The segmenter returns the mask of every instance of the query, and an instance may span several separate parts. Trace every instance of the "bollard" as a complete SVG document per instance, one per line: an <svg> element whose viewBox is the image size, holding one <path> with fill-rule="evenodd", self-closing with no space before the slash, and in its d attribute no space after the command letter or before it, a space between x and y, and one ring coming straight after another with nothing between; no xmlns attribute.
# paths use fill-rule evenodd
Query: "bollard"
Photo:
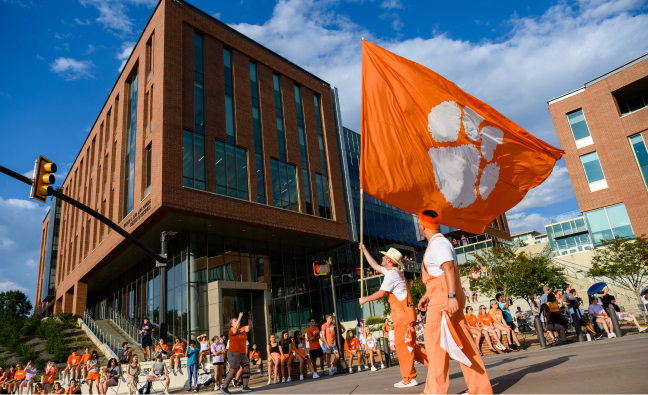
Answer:
<svg viewBox="0 0 648 395"><path fill-rule="evenodd" d="M534 322L541 348L545 348L546 346L546 342L543 329L542 323L539 317L536 317L534 321Z"/></svg>
<svg viewBox="0 0 648 395"><path fill-rule="evenodd" d="M384 354L385 363L388 368L391 367L391 361L389 347L389 342L387 338L382 337L380 340L381 349Z"/></svg>
<svg viewBox="0 0 648 395"><path fill-rule="evenodd" d="M579 317L577 313L575 313L571 315L572 323L575 329L578 336L578 340L579 342L583 342L585 341L583 331L581 326Z"/></svg>
<svg viewBox="0 0 648 395"><path fill-rule="evenodd" d="M619 325L617 316L616 312L613 308L609 308L608 307L607 312L610 317L612 321L612 325L615 333L617 337L622 337L622 333Z"/></svg>

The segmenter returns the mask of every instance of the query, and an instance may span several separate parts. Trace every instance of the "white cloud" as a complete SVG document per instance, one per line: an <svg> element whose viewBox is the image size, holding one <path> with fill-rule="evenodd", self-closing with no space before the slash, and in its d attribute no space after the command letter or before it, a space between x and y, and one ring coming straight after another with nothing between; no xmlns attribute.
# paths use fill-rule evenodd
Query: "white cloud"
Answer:
<svg viewBox="0 0 648 395"><path fill-rule="evenodd" d="M582 86L587 81L647 52L648 48L648 15L634 12L639 6L637 1L619 0L611 2L593 1L581 4L580 8L561 2L547 10L543 15L524 18L514 16L506 22L511 28L510 32L495 39L476 42L454 39L445 34L405 39L377 39L370 31L346 17L326 8L326 4L309 0L282 0L275 6L272 16L262 24L232 24L234 28L258 41L340 89L344 125L359 132L361 85L361 36L393 52L424 65L454 82L467 92L486 102L533 134L557 146L555 130L547 109L547 100Z"/></svg>
<svg viewBox="0 0 648 395"><path fill-rule="evenodd" d="M212 13L211 16L216 19L220 19L221 17L221 13L219 12L215 13Z"/></svg>
<svg viewBox="0 0 648 395"><path fill-rule="evenodd" d="M91 44L89 44L85 53L85 55L87 55L91 54L96 51L96 49L95 45Z"/></svg>
<svg viewBox="0 0 648 395"><path fill-rule="evenodd" d="M112 30L120 35L125 35L132 34L134 24L127 14L128 8L124 5L127 3L136 6L144 5L149 8L153 7L159 2L156 0L78 0L84 6L90 5L96 8L99 12L99 17L94 19L106 28Z"/></svg>
<svg viewBox="0 0 648 395"><path fill-rule="evenodd" d="M74 18L74 22L78 24L79 25L89 25L92 23L87 19L84 20L86 21L82 21L78 18Z"/></svg>
<svg viewBox="0 0 648 395"><path fill-rule="evenodd" d="M49 208L49 204L42 205L28 199L4 199L0 196L0 292L15 289L31 294L30 299L34 299L40 251L41 231L44 218ZM20 266L20 270L14 269Z"/></svg>
<svg viewBox="0 0 648 395"><path fill-rule="evenodd" d="M544 207L565 201L575 196L568 172L566 167L560 165L556 165L551 175L546 179L544 183L528 192L524 199L506 214L519 212L536 207Z"/></svg>
<svg viewBox="0 0 648 395"><path fill-rule="evenodd" d="M2 281L4 282L0 282L0 292L12 291L17 290L27 293L28 291L27 289L13 282L9 281Z"/></svg>
<svg viewBox="0 0 648 395"><path fill-rule="evenodd" d="M121 71L125 65L129 57L132 52L135 45L135 42L125 41L127 42L123 42L121 47L119 51L117 52L116 57L118 60L122 60L118 70Z"/></svg>
<svg viewBox="0 0 648 395"><path fill-rule="evenodd" d="M387 9L402 9L403 5L400 0L385 0L380 4L380 8Z"/></svg>
<svg viewBox="0 0 648 395"><path fill-rule="evenodd" d="M45 58L39 55L36 55L37 59L41 60L45 60Z"/></svg>
<svg viewBox="0 0 648 395"><path fill-rule="evenodd" d="M60 57L50 64L51 70L61 76L67 81L71 81L79 79L84 79L95 78L91 73L91 69L95 67L94 63L90 60L79 61L72 58Z"/></svg>
<svg viewBox="0 0 648 395"><path fill-rule="evenodd" d="M508 214L506 215L509 227L511 231L524 231L533 230L537 231L541 233L545 233L545 225L548 225L550 222L549 218L537 213L526 213L522 212L520 213Z"/></svg>

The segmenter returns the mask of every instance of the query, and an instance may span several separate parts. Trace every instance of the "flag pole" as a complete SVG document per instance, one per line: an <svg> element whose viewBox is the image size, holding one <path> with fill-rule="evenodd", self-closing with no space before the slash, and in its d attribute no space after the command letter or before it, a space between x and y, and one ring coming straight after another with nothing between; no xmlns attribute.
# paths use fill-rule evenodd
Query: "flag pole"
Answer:
<svg viewBox="0 0 648 395"><path fill-rule="evenodd" d="M364 297L364 255L363 250L360 250L360 286L361 290L360 297ZM363 200L364 202L363 195L363 189L360 189L360 244L363 244ZM360 307L363 307L362 303Z"/></svg>

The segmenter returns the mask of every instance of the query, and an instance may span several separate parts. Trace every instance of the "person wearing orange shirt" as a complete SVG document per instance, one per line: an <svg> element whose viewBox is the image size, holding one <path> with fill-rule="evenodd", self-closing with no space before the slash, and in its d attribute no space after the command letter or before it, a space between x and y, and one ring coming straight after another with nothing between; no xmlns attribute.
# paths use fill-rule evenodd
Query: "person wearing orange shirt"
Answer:
<svg viewBox="0 0 648 395"><path fill-rule="evenodd" d="M503 330L507 332L508 345L513 344L513 340L511 333L512 331L511 327L505 323L502 312L499 307L498 302L494 300L491 300L491 308L488 313L493 322L493 325L498 332L500 332ZM509 345L509 350L513 350ZM517 337L513 339L517 341Z"/></svg>
<svg viewBox="0 0 648 395"><path fill-rule="evenodd" d="M264 376L263 371L263 363L261 357L261 355L258 349L256 344L252 344L252 349L249 354L249 359L251 363L252 366L258 366L257 373L261 373L263 377Z"/></svg>
<svg viewBox="0 0 648 395"><path fill-rule="evenodd" d="M478 325L478 321L477 317L473 313L473 308L467 305L466 310L465 318L469 325L470 332L475 335L476 335L475 342L480 353L483 357L483 352L482 354L479 345L482 334L483 333L488 345L489 350L493 352L497 352L493 348L488 332L483 331L481 327Z"/></svg>
<svg viewBox="0 0 648 395"><path fill-rule="evenodd" d="M69 373L70 380L73 376L76 381L78 377L81 360L81 356L77 353L77 349L73 347L72 353L68 358L67 365L62 374L62 385L67 385L66 381L66 377Z"/></svg>
<svg viewBox="0 0 648 395"><path fill-rule="evenodd" d="M417 374L414 364L415 360L427 366L428 362L426 350L416 343L416 333L414 327L416 323L416 312L407 283L403 275L399 269L402 267L402 254L394 248L390 248L387 252L379 252L384 255L380 266L369 253L364 245L358 245L371 267L385 276L380 290L369 296L359 299L361 305L367 302L374 301L387 296L391 310L391 317L394 324L394 342L399 361L402 380L393 385L398 388L412 387L419 384L416 380Z"/></svg>
<svg viewBox="0 0 648 395"><path fill-rule="evenodd" d="M45 370L45 375L41 379L44 386L44 390L48 393L54 383L56 376L58 372L58 369L53 361L48 361Z"/></svg>
<svg viewBox="0 0 648 395"><path fill-rule="evenodd" d="M424 254L422 269L422 278L426 286L426 294L420 299L418 309L427 312L424 340L427 356L430 362L424 394L447 394L449 389L449 353L441 345L442 318L447 313L447 324L455 329L458 340L464 347L461 351L470 362L470 366L459 363L470 394L493 394L492 387L482 359L473 340L469 327L464 317L465 296L461 291L460 276L456 254L451 242L439 231L441 220L441 214L431 209L421 210L419 217L419 231L428 241L428 246Z"/></svg>
<svg viewBox="0 0 648 395"><path fill-rule="evenodd" d="M12 384L9 393L17 393L17 391L20 385L25 379L27 374L20 363L16 365L16 370L14 376L14 380Z"/></svg>
<svg viewBox="0 0 648 395"><path fill-rule="evenodd" d="M354 373L353 368L353 360L355 356L358 361L358 372L362 371L361 370L361 357L362 355L359 348L359 343L358 339L354 336L353 331L349 330L348 329L346 339L344 343L344 350L348 357L349 373Z"/></svg>
<svg viewBox="0 0 648 395"><path fill-rule="evenodd" d="M159 340L159 344L156 346L154 355L160 354L163 360L168 358L169 350L169 348L164 339L160 338Z"/></svg>
<svg viewBox="0 0 648 395"><path fill-rule="evenodd" d="M329 375L333 375L336 371L337 364L339 360L340 356L338 349L336 345L335 330L335 326L336 326L333 322L333 318L330 314L326 316L326 322L322 325L321 330L321 334L323 334L322 341L322 347L326 355L326 362L328 366ZM334 355L333 362L331 362L331 355Z"/></svg>
<svg viewBox="0 0 648 395"><path fill-rule="evenodd" d="M172 369L173 373L176 373L177 370L179 370L181 363L181 358L185 356L185 349L186 347L184 342L182 342L180 338L176 336L174 340L174 343L172 347L173 354L169 357L169 368ZM173 366L175 362L175 369Z"/></svg>
<svg viewBox="0 0 648 395"><path fill-rule="evenodd" d="M247 314L247 326L240 328L241 322L245 314L241 311L238 318L231 318L231 327L229 333L229 345L227 353L227 359L230 366L230 370L221 388L221 393L229 394L228 386L237 373L239 369L243 369L242 378L243 387L241 392L252 392L248 385L250 374L250 362L247 353L247 333L252 329L252 319L250 311Z"/></svg>
<svg viewBox="0 0 648 395"><path fill-rule="evenodd" d="M79 365L79 369L81 374L80 385L82 385L85 381L86 383L86 377L88 372L87 367L87 362L90 356L90 349L86 347L85 349L85 353L81 356L81 364Z"/></svg>
<svg viewBox="0 0 648 395"><path fill-rule="evenodd" d="M484 332L485 337L490 337L486 334L492 334L497 342L496 348L503 351L507 348L501 343L499 331L497 331L493 325L493 321L489 315L485 306L481 305L479 308L479 313L477 317L478 324Z"/></svg>
<svg viewBox="0 0 648 395"><path fill-rule="evenodd" d="M316 326L316 322L314 318L310 316L309 321L309 327L307 330L307 337L309 344L310 349L309 354L314 367L317 367L317 359L319 358L320 365L322 374L324 373L324 354L320 344L320 329Z"/></svg>

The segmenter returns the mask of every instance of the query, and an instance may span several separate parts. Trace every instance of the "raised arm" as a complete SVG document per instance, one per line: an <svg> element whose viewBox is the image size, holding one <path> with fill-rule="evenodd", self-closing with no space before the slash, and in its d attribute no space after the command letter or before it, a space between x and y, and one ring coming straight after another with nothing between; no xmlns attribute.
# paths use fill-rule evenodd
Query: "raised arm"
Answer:
<svg viewBox="0 0 648 395"><path fill-rule="evenodd" d="M359 244L359 248L363 253L367 261L370 265L377 273L381 273L381 267L369 253L364 244Z"/></svg>

